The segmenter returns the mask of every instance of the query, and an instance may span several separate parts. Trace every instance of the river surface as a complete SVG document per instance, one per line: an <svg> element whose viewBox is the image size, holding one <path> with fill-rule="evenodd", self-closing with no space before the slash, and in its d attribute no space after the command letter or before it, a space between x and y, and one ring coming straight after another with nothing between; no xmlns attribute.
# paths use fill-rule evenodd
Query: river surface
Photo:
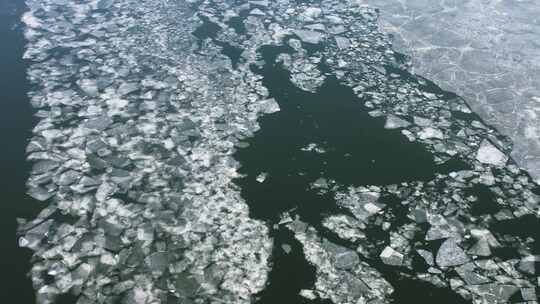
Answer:
<svg viewBox="0 0 540 304"><path fill-rule="evenodd" d="M19 248L16 233L17 225L16 218L30 218L35 216L43 206L25 194L25 184L31 167L29 163L25 161L25 149L31 134L31 128L38 121L32 117L33 112L26 94L29 88L29 84L26 79L26 70L27 64L22 58L25 43L20 17L25 9L24 2L20 0L11 1L3 0L0 4L0 36L3 40L0 46L0 101L2 109L0 113L0 130L3 143L0 153L0 187L2 194L2 202L0 206L0 241L1 251L0 268L3 272L0 276L0 302L28 304L34 303L34 292L27 274L30 268L29 261L31 254L29 250Z"/></svg>

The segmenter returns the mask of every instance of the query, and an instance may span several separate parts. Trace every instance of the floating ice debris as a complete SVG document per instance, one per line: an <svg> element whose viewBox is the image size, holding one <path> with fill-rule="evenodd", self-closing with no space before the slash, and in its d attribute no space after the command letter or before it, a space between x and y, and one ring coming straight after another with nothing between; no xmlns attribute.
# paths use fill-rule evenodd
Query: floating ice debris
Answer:
<svg viewBox="0 0 540 304"><path fill-rule="evenodd" d="M321 42L325 38L324 34L319 32L308 30L295 30L294 32L298 37L298 38L304 42L305 42L313 44L317 44Z"/></svg>
<svg viewBox="0 0 540 304"><path fill-rule="evenodd" d="M332 231L336 233L340 238L354 242L359 241L367 236L361 231L362 225L357 222L354 218L344 215L336 215L325 218L323 222L323 226Z"/></svg>
<svg viewBox="0 0 540 304"><path fill-rule="evenodd" d="M444 135L441 130L431 127L427 127L418 133L418 137L421 139L444 139Z"/></svg>
<svg viewBox="0 0 540 304"><path fill-rule="evenodd" d="M394 115L388 115L386 118L385 126L383 126L387 129L396 129L405 128L411 125L410 124L409 122Z"/></svg>
<svg viewBox="0 0 540 304"><path fill-rule="evenodd" d="M336 38L335 36L336 43L338 48L343 49L348 49L351 45L350 41L348 38L344 37L337 36Z"/></svg>
<svg viewBox="0 0 540 304"><path fill-rule="evenodd" d="M292 249L291 245L287 244L282 244L282 246L281 246L283 250L286 254L289 254L292 250Z"/></svg>
<svg viewBox="0 0 540 304"><path fill-rule="evenodd" d="M450 238L443 242L437 253L436 258L436 263L441 267L448 267L461 265L469 261L468 257L465 253L459 246L457 240L454 238Z"/></svg>
<svg viewBox="0 0 540 304"><path fill-rule="evenodd" d="M279 105L274 98L273 98L262 101L260 104L260 108L262 113L269 114L274 113L280 111Z"/></svg>
<svg viewBox="0 0 540 304"><path fill-rule="evenodd" d="M309 152L315 152L321 154L326 152L326 150L315 143L310 143L306 146L301 148L302 151Z"/></svg>
<svg viewBox="0 0 540 304"><path fill-rule="evenodd" d="M318 297L317 296L313 290L310 290L304 289L300 291L300 295L305 298L310 300L314 300Z"/></svg>
<svg viewBox="0 0 540 304"><path fill-rule="evenodd" d="M355 251L342 247L327 240L318 237L314 228L300 229L296 227L305 227L305 225L294 225L292 222L288 227L295 233L295 237L302 243L306 259L316 267L317 271L317 280L315 284L315 291L319 298L328 299L337 304L356 303L360 301L388 301L393 290L390 284L382 278L378 272L365 263L360 261L358 255Z"/></svg>
<svg viewBox="0 0 540 304"><path fill-rule="evenodd" d="M269 174L262 172L264 173L260 173L256 178L256 181L260 183L263 183L266 179L268 175Z"/></svg>
<svg viewBox="0 0 540 304"><path fill-rule="evenodd" d="M483 140L477 152L476 157L477 160L483 163L498 166L502 166L506 164L508 160L508 156L506 155L491 143L487 140Z"/></svg>
<svg viewBox="0 0 540 304"><path fill-rule="evenodd" d="M388 265L398 266L402 265L403 261L403 255L392 248L388 246L381 252L380 257L383 262L384 263Z"/></svg>

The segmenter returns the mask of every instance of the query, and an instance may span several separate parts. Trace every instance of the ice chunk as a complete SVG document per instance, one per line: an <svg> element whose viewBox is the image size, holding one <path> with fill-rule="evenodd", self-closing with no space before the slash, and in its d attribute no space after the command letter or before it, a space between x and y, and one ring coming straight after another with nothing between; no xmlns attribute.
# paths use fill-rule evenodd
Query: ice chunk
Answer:
<svg viewBox="0 0 540 304"><path fill-rule="evenodd" d="M421 249L418 249L417 251L419 255L423 258L428 265L433 266L434 264L434 259L433 254L429 251Z"/></svg>
<svg viewBox="0 0 540 304"><path fill-rule="evenodd" d="M266 179L268 175L269 174L262 172L264 173L260 173L256 178L256 181L260 183L263 183Z"/></svg>
<svg viewBox="0 0 540 304"><path fill-rule="evenodd" d="M300 296L301 296L307 299L311 300L315 300L317 297L314 291L312 290L310 290L304 289L300 291Z"/></svg>
<svg viewBox="0 0 540 304"><path fill-rule="evenodd" d="M426 139L444 139L444 135L441 130L431 127L427 127L418 133L418 137L421 139L425 140Z"/></svg>
<svg viewBox="0 0 540 304"><path fill-rule="evenodd" d="M482 163L487 164L498 166L504 166L508 160L508 156L502 152L490 142L487 140L483 140L477 152L476 159Z"/></svg>
<svg viewBox="0 0 540 304"><path fill-rule="evenodd" d="M322 13L322 11L320 8L314 7L309 7L305 9L305 10L301 15L306 18L313 19L319 18Z"/></svg>
<svg viewBox="0 0 540 304"><path fill-rule="evenodd" d="M392 248L388 246L381 252L380 257L383 262L384 263L388 265L398 266L402 265L404 256L400 253L396 251Z"/></svg>
<svg viewBox="0 0 540 304"><path fill-rule="evenodd" d="M337 36L336 38L335 36L336 43L339 49L346 49L350 47L351 45L350 41L349 39L345 37Z"/></svg>
<svg viewBox="0 0 540 304"><path fill-rule="evenodd" d="M292 250L292 249L291 245L287 244L282 244L281 246L283 250L286 254L289 254Z"/></svg>
<svg viewBox="0 0 540 304"><path fill-rule="evenodd" d="M456 238L449 238L442 244L437 253L436 259L436 263L441 267L445 267L458 266L467 263L469 260L469 258L462 249L458 246Z"/></svg>
<svg viewBox="0 0 540 304"><path fill-rule="evenodd" d="M321 42L324 38L324 34L315 31L305 30L295 30L294 33L304 42L313 44L317 44Z"/></svg>
<svg viewBox="0 0 540 304"><path fill-rule="evenodd" d="M409 122L394 115L388 115L386 119L386 122L384 128L387 129L396 129L408 127L410 124Z"/></svg>
<svg viewBox="0 0 540 304"><path fill-rule="evenodd" d="M261 102L259 106L260 111L266 114L270 114L273 113L281 111L279 105L274 98L270 98Z"/></svg>
<svg viewBox="0 0 540 304"><path fill-rule="evenodd" d="M52 197L55 193L52 191L48 191L48 190L41 187L30 187L27 193L30 196L37 200L41 201L45 201Z"/></svg>

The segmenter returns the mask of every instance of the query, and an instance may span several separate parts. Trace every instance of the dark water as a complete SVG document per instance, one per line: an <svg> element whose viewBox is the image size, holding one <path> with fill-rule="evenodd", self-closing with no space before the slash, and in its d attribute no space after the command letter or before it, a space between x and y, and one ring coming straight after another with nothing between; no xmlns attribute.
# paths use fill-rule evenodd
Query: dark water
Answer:
<svg viewBox="0 0 540 304"><path fill-rule="evenodd" d="M288 72L273 62L280 52L287 52L287 48L263 47L261 53L266 63L263 68L252 67L254 71L264 77L263 83L280 105L282 111L262 117L259 121L261 128L248 142L250 146L238 150L235 156L242 164L240 172L246 176L236 181L241 187L243 196L249 204L251 216L265 221L270 225L277 223L280 213L291 210L332 241L351 248L357 248L352 244L342 241L321 226L322 218L340 211L334 200L332 191L322 194L310 188L310 184L319 178L335 181L337 185L387 185L407 181L432 179L436 173L447 173L457 168L448 165L436 166L431 153L419 144L410 142L397 130L385 130L383 119L371 117L361 101L349 87L342 85L331 75L315 94L298 89L291 81ZM272 232L275 247L273 261L273 267L267 289L261 293L259 303L315 303L299 297L298 292L304 288L312 288L315 280L315 269L304 259L301 245L296 242L291 232L281 228ZM429 284L405 278L396 270L377 261L368 261L396 288L395 303L412 303L411 301L437 301L443 303L465 303L460 297L447 290L435 288ZM315 143L327 152L321 153L302 151L309 143ZM292 245L293 251L287 256L281 248L283 244ZM269 175L263 183L256 182L256 177L263 172ZM383 238L382 233L374 232L370 236Z"/></svg>
<svg viewBox="0 0 540 304"><path fill-rule="evenodd" d="M25 8L23 0L0 0L0 36L3 40L0 44L0 100L1 104L0 117L0 126L1 138L3 143L0 152L0 185L2 201L0 205L0 278L0 303L34 304L34 294L30 279L25 275L29 270L30 251L18 248L16 233L16 217L33 218L42 207L40 203L25 195L25 184L31 166L25 160L25 149L29 138L31 134L30 130L36 122L32 115L32 110L26 94L30 86L26 80L26 62L22 61L23 48L25 43L19 19Z"/></svg>

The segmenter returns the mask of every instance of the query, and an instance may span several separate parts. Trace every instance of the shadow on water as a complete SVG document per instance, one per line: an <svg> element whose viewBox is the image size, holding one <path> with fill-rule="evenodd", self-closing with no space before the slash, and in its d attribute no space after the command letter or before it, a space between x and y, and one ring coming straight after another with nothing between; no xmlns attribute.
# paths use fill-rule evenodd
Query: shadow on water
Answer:
<svg viewBox="0 0 540 304"><path fill-rule="evenodd" d="M34 292L30 280L27 276L31 254L29 250L19 248L16 233L17 226L15 218L34 218L44 205L34 200L25 194L25 185L31 166L25 159L25 150L28 140L31 135L31 128L36 122L32 115L32 110L26 94L29 88L26 78L26 64L22 58L25 42L19 16L26 10L23 0L0 2L0 36L4 40L0 44L0 65L2 69L0 73L0 100L1 104L0 119L0 130L3 143L0 158L1 167L0 188L2 192L2 202L0 212L0 241L1 251L0 268L2 272L0 282L1 289L0 296L0 303L35 304Z"/></svg>
<svg viewBox="0 0 540 304"><path fill-rule="evenodd" d="M240 172L245 176L235 181L241 188L241 193L249 204L251 216L265 221L270 225L275 224L283 212L293 209L301 218L322 233L326 231L321 223L325 215L340 212L332 193L322 194L313 190L310 185L319 178L335 181L337 185L385 185L409 181L432 179L436 173L447 173L456 169L452 166L435 164L432 156L421 144L409 142L398 130L385 130L383 119L371 117L361 101L349 87L342 85L336 78L329 77L316 93L307 92L298 88L291 82L289 73L275 62L275 57L289 48L265 46L260 51L266 63L262 68L252 67L255 72L263 76L263 84L280 105L281 111L259 118L261 128L248 142L249 146L238 150L235 155L242 165ZM315 280L315 270L303 257L302 246L295 241L293 235L284 228L272 231L275 246L272 269L267 287L260 295L259 303L316 303L299 297L298 292L304 288L312 288ZM439 289L429 284L402 277L396 271L377 261L370 261L396 288L396 303L408 303L409 299L433 301L444 303L462 303L462 299L449 290ZM301 149L312 143L323 149L325 153L318 153ZM288 256L280 250L283 244L293 245L293 250ZM262 173L268 174L263 183L255 179Z"/></svg>

